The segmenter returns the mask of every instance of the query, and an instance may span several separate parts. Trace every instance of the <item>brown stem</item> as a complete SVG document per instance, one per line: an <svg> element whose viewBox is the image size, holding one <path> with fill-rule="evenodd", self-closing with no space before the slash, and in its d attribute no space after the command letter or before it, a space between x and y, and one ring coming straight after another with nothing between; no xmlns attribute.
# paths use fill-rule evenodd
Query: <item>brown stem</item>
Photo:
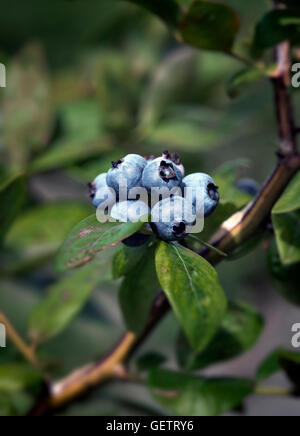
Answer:
<svg viewBox="0 0 300 436"><path fill-rule="evenodd" d="M6 328L6 333L8 338L13 342L16 347L29 363L38 368L40 367L37 357L36 357L34 349L27 345L7 318L1 311L0 314L0 323L4 324Z"/></svg>
<svg viewBox="0 0 300 436"><path fill-rule="evenodd" d="M243 210L234 215L222 225L209 243L228 254L246 242L262 228L265 221L269 216L273 206L279 198L291 180L300 168L300 157L297 151L296 131L291 100L288 90L290 79L290 48L288 43L283 43L276 48L276 57L278 64L278 68L272 79L274 85L275 101L280 142L279 161L254 200ZM138 336L128 331L113 350L98 363L91 364L72 373L62 380L54 383L49 387L49 392L42 402L38 403L32 414L40 414L48 410L63 406L69 403L92 387L114 378L120 365L127 362L135 351L164 316L170 307L164 294L160 293L155 301L149 321L142 335ZM215 266L224 258L213 251L206 248L199 253Z"/></svg>

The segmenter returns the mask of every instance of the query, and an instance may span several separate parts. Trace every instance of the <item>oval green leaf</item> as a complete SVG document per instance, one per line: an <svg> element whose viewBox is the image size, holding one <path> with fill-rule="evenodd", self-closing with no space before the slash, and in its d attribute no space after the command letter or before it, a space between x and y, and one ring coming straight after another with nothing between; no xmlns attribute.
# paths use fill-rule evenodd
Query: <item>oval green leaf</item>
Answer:
<svg viewBox="0 0 300 436"><path fill-rule="evenodd" d="M256 378L259 383L280 371L284 371L289 379L293 383L295 390L295 395L300 395L300 353L283 349L277 349L270 354L263 362L258 369Z"/></svg>
<svg viewBox="0 0 300 436"><path fill-rule="evenodd" d="M42 373L39 371L25 364L19 364L18 363L14 364L0 365L0 391L8 393L9 392L15 392L36 385L42 381Z"/></svg>
<svg viewBox="0 0 300 436"><path fill-rule="evenodd" d="M273 278L275 283L276 289L280 294L283 297L288 301L293 304L300 306L299 276L300 263L296 263L291 265L283 265L280 258L275 240L273 240L270 246L268 251L267 260L268 266Z"/></svg>
<svg viewBox="0 0 300 436"><path fill-rule="evenodd" d="M63 244L58 254L56 261L56 270L59 272L63 272L69 269L80 267L93 259L97 253L103 250L109 246L115 245L119 242L145 227L145 222L126 223L114 222L99 223L95 214L80 222L72 231Z"/></svg>
<svg viewBox="0 0 300 436"><path fill-rule="evenodd" d="M227 52L231 50L239 28L240 19L236 11L229 6L219 3L212 3L207 1L197 0L192 3L192 4L189 10L180 23L180 31L181 37L185 43L202 49Z"/></svg>
<svg viewBox="0 0 300 436"><path fill-rule="evenodd" d="M263 329L263 321L262 316L258 313L256 309L245 303L239 302L230 302L229 307L222 324L221 328L205 350L201 353L195 353L190 347L183 333L180 334L177 344L177 358L180 366L186 370L192 370L201 369L216 363L234 358L245 352L255 345Z"/></svg>
<svg viewBox="0 0 300 436"><path fill-rule="evenodd" d="M105 256L98 256L89 264L65 277L47 289L47 297L39 304L34 309L30 315L29 320L29 335L35 343L40 343L45 342L61 333L70 324L86 303L93 290L102 283L112 279L110 264L115 249L106 250Z"/></svg>
<svg viewBox="0 0 300 436"><path fill-rule="evenodd" d="M284 193L278 202L277 202L272 211L272 217L278 249L281 261L285 265L291 265L300 262L300 198L299 194L300 190L300 174L298 174Z"/></svg>
<svg viewBox="0 0 300 436"><path fill-rule="evenodd" d="M119 299L123 315L127 326L129 330L137 334L142 332L149 318L150 311L156 295L159 290L159 284L156 273L155 264L155 245L152 245L144 254L136 266L124 279L120 289Z"/></svg>
<svg viewBox="0 0 300 436"><path fill-rule="evenodd" d="M300 32L299 28L300 20L300 14L298 10L284 9L279 9L268 12L257 25L254 40L254 45L259 48L266 49L288 40L294 43L299 43L300 39Z"/></svg>
<svg viewBox="0 0 300 436"><path fill-rule="evenodd" d="M205 348L216 333L222 322L226 309L226 299L215 269L203 258L190 250L178 245L161 242L156 253L156 268L158 277L161 285L168 298L176 316L184 330L192 348L197 351L201 351Z"/></svg>
<svg viewBox="0 0 300 436"><path fill-rule="evenodd" d="M240 406L245 397L251 394L253 390L253 385L251 381L243 379L207 379L194 375L161 369L155 369L150 372L148 381L151 393L156 401L167 410L180 416L218 416Z"/></svg>

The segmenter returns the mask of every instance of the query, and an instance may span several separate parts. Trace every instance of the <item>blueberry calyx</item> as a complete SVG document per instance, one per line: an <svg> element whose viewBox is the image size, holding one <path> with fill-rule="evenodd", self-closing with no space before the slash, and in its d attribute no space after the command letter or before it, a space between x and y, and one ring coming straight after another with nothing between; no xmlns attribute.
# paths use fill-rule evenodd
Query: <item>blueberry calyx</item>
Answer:
<svg viewBox="0 0 300 436"><path fill-rule="evenodd" d="M207 191L209 196L211 200L216 201L220 200L219 199L219 196L218 187L212 183L209 183L207 187Z"/></svg>
<svg viewBox="0 0 300 436"><path fill-rule="evenodd" d="M182 162L180 156L176 153L169 153L169 151L167 150L163 152L163 158L164 158L171 161L176 165L181 165Z"/></svg>
<svg viewBox="0 0 300 436"><path fill-rule="evenodd" d="M89 184L88 182L88 186L89 194L90 198L94 198L96 194L97 188L95 182L90 182Z"/></svg>
<svg viewBox="0 0 300 436"><path fill-rule="evenodd" d="M176 178L176 174L175 172L172 164L168 163L165 161L161 161L161 163L159 167L159 174L162 179L166 182L167 182L171 179L175 179Z"/></svg>
<svg viewBox="0 0 300 436"><path fill-rule="evenodd" d="M144 159L148 162L152 161L156 159L155 155L151 155L149 156L145 156Z"/></svg>
<svg viewBox="0 0 300 436"><path fill-rule="evenodd" d="M121 165L124 161L124 159L122 158L117 161L112 161L112 168L115 169L119 167L119 165Z"/></svg>
<svg viewBox="0 0 300 436"><path fill-rule="evenodd" d="M181 238L185 236L186 232L186 224L184 222L180 222L173 225L173 233L176 238Z"/></svg>

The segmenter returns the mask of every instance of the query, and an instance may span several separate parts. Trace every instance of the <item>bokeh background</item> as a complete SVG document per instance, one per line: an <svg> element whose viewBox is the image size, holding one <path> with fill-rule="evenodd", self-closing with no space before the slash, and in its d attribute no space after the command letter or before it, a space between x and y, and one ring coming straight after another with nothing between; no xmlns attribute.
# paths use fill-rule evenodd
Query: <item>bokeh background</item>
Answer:
<svg viewBox="0 0 300 436"><path fill-rule="evenodd" d="M1 4L0 27L0 62L7 66L7 87L0 90L0 182L6 180L10 175L25 171L27 176L27 195L21 213L11 227L1 252L0 269L0 307L25 338L28 317L34 306L46 296L59 279L53 269L53 259L59 246L73 225L93 212L87 193L87 183L109 167L110 162L129 152L160 155L165 148L180 153L187 172L200 171L214 173L224 163L233 162L237 177L251 177L261 184L275 163L275 150L278 141L271 84L263 80L257 83L236 99L230 99L226 92L228 79L242 67L239 62L222 54L198 51L178 44L159 20L145 11L125 1L111 0L66 1L60 0L3 0ZM267 272L265 249L263 244L248 255L233 262L223 262L218 269L221 282L228 296L243 298L254 304L265 316L266 329L256 347L241 358L209 369L208 374L253 376L260 361L277 346L290 347L292 323L300 322L299 311L280 296ZM96 287L79 315L71 325L41 348L42 355L52 360L57 377L105 353L124 329L118 302L118 281L113 281L108 271L101 284ZM92 396L74 404L62 413L66 415L133 415L162 413L144 388L119 382L95 391ZM292 399L250 397L246 402L245 415L299 415L299 401ZM269 1L223 0L241 12L240 42L246 45L253 32L254 24L269 6ZM141 350L163 350L174 360L173 344L178 332L178 324L170 313ZM10 343L7 349L0 351L0 364L22 359ZM13 405L20 414L32 400L23 393ZM288 382L282 374L272 378L276 385L288 386ZM5 405L0 405L0 415L8 413ZM300 103L295 109L300 118Z"/></svg>

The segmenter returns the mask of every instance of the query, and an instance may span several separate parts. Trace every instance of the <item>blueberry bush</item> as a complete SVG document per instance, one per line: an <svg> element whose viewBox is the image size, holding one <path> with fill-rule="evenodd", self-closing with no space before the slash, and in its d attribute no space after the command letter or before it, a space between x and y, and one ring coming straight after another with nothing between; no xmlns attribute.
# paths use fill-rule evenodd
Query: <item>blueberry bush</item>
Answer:
<svg viewBox="0 0 300 436"><path fill-rule="evenodd" d="M0 260L0 323L6 327L7 348L0 348L0 416L61 414L214 416L239 412L256 395L298 398L300 391L300 353L279 339L272 349L263 340L265 324L257 299L267 306L275 298L297 307L300 303L298 278L300 261L300 158L298 150L298 89L292 86L292 65L299 62L300 34L299 30L300 8L298 0L244 2L240 0L116 0L30 1L18 6L18 17L14 13L16 0L11 0L0 16L0 61L7 66L7 87L0 90ZM153 208L140 199L120 201L119 182L125 179L129 188L203 188L204 231L191 235L187 230L194 220L178 217L174 196L169 203L171 221L162 223L149 218L159 214L165 200L158 199ZM99 191L114 189L111 213L113 221L100 222L96 209L104 200ZM247 374L229 365L254 353L258 343L263 344L264 353ZM269 386L268 378L280 372L288 379L285 387ZM139 207L140 220L131 219L127 206Z"/></svg>

